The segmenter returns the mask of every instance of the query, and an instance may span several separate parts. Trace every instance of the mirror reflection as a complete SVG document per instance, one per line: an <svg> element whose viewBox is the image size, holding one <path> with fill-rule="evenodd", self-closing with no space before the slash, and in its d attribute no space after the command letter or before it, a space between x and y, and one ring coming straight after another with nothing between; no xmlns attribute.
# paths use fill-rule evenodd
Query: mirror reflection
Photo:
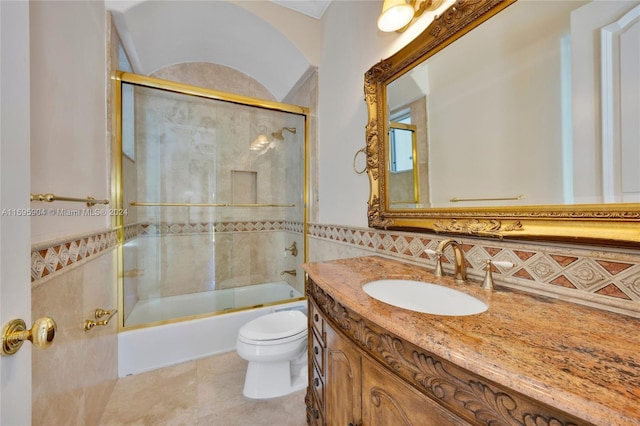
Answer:
<svg viewBox="0 0 640 426"><path fill-rule="evenodd" d="M420 198L419 187L419 176L416 151L417 145L417 126L410 124L410 117L406 117L398 121L392 121L390 124L389 137L389 178L391 183L390 188L394 191L390 193L390 203L398 206L403 205L411 206L419 203Z"/></svg>
<svg viewBox="0 0 640 426"><path fill-rule="evenodd" d="M638 83L640 72L640 1L528 1L520 0L386 86L388 205L388 209L586 204L638 202L640 198L640 123L640 94Z"/></svg>

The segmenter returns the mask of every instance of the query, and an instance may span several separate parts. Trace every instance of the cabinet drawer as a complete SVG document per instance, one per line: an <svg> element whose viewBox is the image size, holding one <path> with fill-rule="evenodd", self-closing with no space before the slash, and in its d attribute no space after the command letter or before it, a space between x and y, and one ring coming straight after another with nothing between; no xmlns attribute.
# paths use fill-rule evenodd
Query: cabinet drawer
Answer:
<svg viewBox="0 0 640 426"><path fill-rule="evenodd" d="M310 303L309 306L310 321L314 330L317 334L319 338L324 339L325 325L324 320L322 316L314 303ZM325 343L324 341L320 342L324 345Z"/></svg>
<svg viewBox="0 0 640 426"><path fill-rule="evenodd" d="M324 376L325 372L324 359L325 359L324 354L324 346L318 337L315 332L310 334L311 340L311 344L309 348L311 352L311 356L314 361L318 367L321 375Z"/></svg>
<svg viewBox="0 0 640 426"><path fill-rule="evenodd" d="M324 383L322 374L319 371L318 367L314 361L313 370L313 376L311 380L309 385L313 390L314 396L317 401L320 408L323 409L324 407L324 395L325 397L324 388Z"/></svg>

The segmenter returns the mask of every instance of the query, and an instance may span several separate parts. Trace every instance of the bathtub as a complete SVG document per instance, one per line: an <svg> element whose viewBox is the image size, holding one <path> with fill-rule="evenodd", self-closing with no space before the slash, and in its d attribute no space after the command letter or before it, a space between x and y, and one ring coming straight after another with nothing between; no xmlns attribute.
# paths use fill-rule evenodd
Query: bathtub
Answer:
<svg viewBox="0 0 640 426"><path fill-rule="evenodd" d="M266 306L279 301L303 297L301 293L283 281L282 283L269 283L186 295L174 296L138 302L127 319L127 326L159 321L184 316L191 316L228 310L231 312L194 319L118 332L118 373L120 378L216 354L235 350L235 344L239 328L249 321L260 316L277 311L294 309L306 312L306 299Z"/></svg>
<svg viewBox="0 0 640 426"><path fill-rule="evenodd" d="M248 286L157 298L138 300L126 319L125 325L128 327L170 320L177 318L207 314L211 313L275 303L280 301L302 297L301 293L285 282L275 282Z"/></svg>

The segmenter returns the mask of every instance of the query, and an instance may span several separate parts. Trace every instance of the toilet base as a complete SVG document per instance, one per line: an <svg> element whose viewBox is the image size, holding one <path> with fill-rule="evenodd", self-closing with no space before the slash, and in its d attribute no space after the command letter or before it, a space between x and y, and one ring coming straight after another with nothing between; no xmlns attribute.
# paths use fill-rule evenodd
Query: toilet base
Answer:
<svg viewBox="0 0 640 426"><path fill-rule="evenodd" d="M287 361L266 363L252 362L248 364L243 392L244 396L251 399L265 399L278 397L287 395L296 391L303 389L307 386L308 375L306 362ZM306 360L306 352L303 360Z"/></svg>

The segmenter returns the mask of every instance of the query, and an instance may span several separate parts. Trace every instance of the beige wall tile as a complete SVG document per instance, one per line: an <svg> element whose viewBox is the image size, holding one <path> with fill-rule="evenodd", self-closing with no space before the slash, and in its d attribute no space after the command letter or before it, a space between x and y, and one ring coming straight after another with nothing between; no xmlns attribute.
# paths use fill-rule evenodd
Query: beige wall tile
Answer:
<svg viewBox="0 0 640 426"><path fill-rule="evenodd" d="M93 314L96 308L112 309L117 306L115 292L115 251L111 250L40 285L35 286L32 291L32 315L34 319L45 316L51 316L57 323L57 333L50 348L33 351L33 404L32 413L34 425L69 424L95 424L101 415L117 378L117 317L105 327L97 327L90 331L84 331L84 320L95 318Z"/></svg>

